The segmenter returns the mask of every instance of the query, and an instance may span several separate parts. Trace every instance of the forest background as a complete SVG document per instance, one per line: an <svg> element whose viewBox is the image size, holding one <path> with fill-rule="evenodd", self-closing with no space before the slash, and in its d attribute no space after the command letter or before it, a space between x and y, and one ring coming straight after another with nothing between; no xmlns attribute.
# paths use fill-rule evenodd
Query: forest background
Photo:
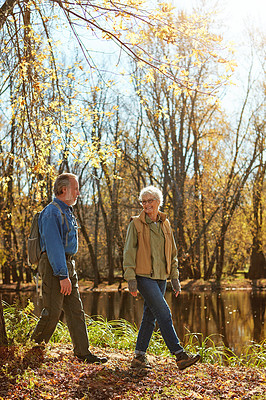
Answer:
<svg viewBox="0 0 266 400"><path fill-rule="evenodd" d="M103 278L110 284L122 276L123 245L130 217L140 212L138 194L144 186L152 184L162 189L164 200L162 211L166 212L171 222L177 245L181 279L216 279L240 273L251 279L266 278L265 159L265 33L257 27L247 26L241 58L231 42L219 13L219 3L201 2L189 12L165 3L136 0L116 1L100 0L96 3L90 1L38 0L7 0L0 3L0 67L2 79L0 86L0 260L3 283L32 281L32 274L27 265L27 240L33 214L51 202L53 181L58 174L66 171L78 174L81 194L75 209L79 227L79 250L76 260L79 277L93 279L96 287ZM227 105L222 101L229 98Z"/></svg>

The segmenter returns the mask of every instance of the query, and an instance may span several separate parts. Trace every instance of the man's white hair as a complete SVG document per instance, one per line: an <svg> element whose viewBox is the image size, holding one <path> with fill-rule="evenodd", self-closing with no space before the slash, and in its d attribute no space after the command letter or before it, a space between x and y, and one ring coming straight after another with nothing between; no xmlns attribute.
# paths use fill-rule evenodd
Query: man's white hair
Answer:
<svg viewBox="0 0 266 400"><path fill-rule="evenodd" d="M139 200L141 203L143 196L144 196L148 194L152 195L153 197L154 198L159 201L159 207L161 207L163 203L163 195L161 190L153 186L148 186L144 188L143 188L140 193L139 196Z"/></svg>
<svg viewBox="0 0 266 400"><path fill-rule="evenodd" d="M57 177L55 182L54 185L54 192L55 196L62 194L62 191L63 187L69 187L70 185L70 181L71 179L75 179L78 180L78 178L75 174L69 173L63 173Z"/></svg>

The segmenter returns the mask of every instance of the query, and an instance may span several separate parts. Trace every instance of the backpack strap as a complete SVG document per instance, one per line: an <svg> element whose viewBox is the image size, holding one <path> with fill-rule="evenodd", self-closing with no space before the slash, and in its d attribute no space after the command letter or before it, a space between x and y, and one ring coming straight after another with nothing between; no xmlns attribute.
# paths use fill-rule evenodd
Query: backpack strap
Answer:
<svg viewBox="0 0 266 400"><path fill-rule="evenodd" d="M62 210L60 206L57 202L54 201L49 204L52 204L57 207L61 214L62 220L62 226L65 219L65 221L67 226L66 243L66 247L68 243L68 235L70 231L69 224L69 223L65 214Z"/></svg>

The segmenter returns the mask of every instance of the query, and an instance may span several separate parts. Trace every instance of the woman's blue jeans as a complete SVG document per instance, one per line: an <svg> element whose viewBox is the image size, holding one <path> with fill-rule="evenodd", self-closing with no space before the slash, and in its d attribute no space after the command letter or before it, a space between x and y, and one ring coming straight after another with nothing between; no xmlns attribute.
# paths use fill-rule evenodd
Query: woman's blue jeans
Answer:
<svg viewBox="0 0 266 400"><path fill-rule="evenodd" d="M136 346L135 350L136 354L145 354L149 344L155 325L155 321L157 320L162 336L168 348L173 355L183 351L183 349L180 343L173 325L172 317L170 309L164 297L166 289L166 280L156 280L149 278L137 276L137 287L144 300L144 308L142 320L138 335Z"/></svg>

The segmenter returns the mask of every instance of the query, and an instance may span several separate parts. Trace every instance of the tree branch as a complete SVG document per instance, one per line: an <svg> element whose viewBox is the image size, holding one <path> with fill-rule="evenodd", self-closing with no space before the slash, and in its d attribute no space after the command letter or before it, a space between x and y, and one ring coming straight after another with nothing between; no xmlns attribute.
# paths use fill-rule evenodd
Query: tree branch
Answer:
<svg viewBox="0 0 266 400"><path fill-rule="evenodd" d="M19 0L6 0L5 2L0 9L0 30L2 29L9 15L12 13L13 9L18 1Z"/></svg>

